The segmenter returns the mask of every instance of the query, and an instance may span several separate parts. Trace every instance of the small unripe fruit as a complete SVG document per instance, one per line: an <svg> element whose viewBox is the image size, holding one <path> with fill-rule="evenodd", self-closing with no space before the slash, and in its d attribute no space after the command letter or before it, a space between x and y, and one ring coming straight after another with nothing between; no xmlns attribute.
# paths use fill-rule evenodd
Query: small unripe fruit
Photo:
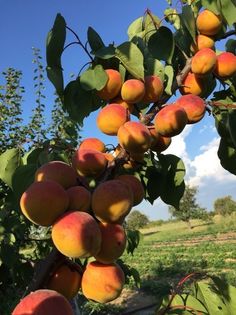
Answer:
<svg viewBox="0 0 236 315"><path fill-rule="evenodd" d="M53 224L57 219L67 208L69 203L69 199L67 194L63 187L57 183L52 181L43 181L41 182L35 182L29 186L27 190L22 194L20 201L20 206L23 214L32 222L38 225L45 226L49 226Z"/></svg>
<svg viewBox="0 0 236 315"><path fill-rule="evenodd" d="M200 12L196 20L196 25L198 30L201 34L208 35L210 36L215 35L220 31L222 24L222 20L220 16L215 14L211 11L207 10L202 10L204 11Z"/></svg>
<svg viewBox="0 0 236 315"><path fill-rule="evenodd" d="M211 73L214 69L216 65L216 55L214 51L212 49L208 48L204 48L200 50L193 56L191 63L191 69L194 74L198 76L206 75L207 74Z"/></svg>
<svg viewBox="0 0 236 315"><path fill-rule="evenodd" d="M179 106L175 104L168 104L170 105L166 106L160 110L157 114L154 119L154 123L156 131L157 132L166 137L172 137L177 135L181 133L187 123L187 115L184 109Z"/></svg>
<svg viewBox="0 0 236 315"><path fill-rule="evenodd" d="M119 127L129 120L129 114L128 110L118 104L112 103L114 104L111 104L107 105L100 110L97 117L97 127L104 133L108 135L117 135L117 134Z"/></svg>
<svg viewBox="0 0 236 315"><path fill-rule="evenodd" d="M150 147L151 141L150 133L145 125L139 122L131 121L129 121L120 127L117 134L119 143L124 149L131 153L143 153L147 151Z"/></svg>
<svg viewBox="0 0 236 315"><path fill-rule="evenodd" d="M97 93L99 96L101 98L105 100L110 100L117 96L120 91L122 84L122 79L120 74L117 70L111 69L106 69L105 72L106 72L108 76L108 80L106 84L103 88L103 89L97 92Z"/></svg>
<svg viewBox="0 0 236 315"><path fill-rule="evenodd" d="M181 96L179 99L178 98L175 104L179 105L181 107L186 111L188 119L188 124L192 124L197 122L201 120L204 116L206 111L206 107L204 102L203 99L198 96L190 94L186 95Z"/></svg>
<svg viewBox="0 0 236 315"><path fill-rule="evenodd" d="M135 79L129 79L123 83L121 90L121 95L122 99L128 103L132 103L131 104L140 102L143 98L145 94L145 86L143 82L139 80Z"/></svg>
<svg viewBox="0 0 236 315"><path fill-rule="evenodd" d="M82 281L81 285L82 289L82 292L86 298L101 303L106 303L115 300L121 293L125 282L125 278L124 273L118 264L114 263L105 265L96 261L88 263L82 277Z"/></svg>
<svg viewBox="0 0 236 315"><path fill-rule="evenodd" d="M75 211L69 211L57 219L52 228L52 239L55 246L62 254L68 257L77 258L84 258L96 255L99 252L101 244L101 232L97 223L93 217L89 214L85 212Z"/></svg>

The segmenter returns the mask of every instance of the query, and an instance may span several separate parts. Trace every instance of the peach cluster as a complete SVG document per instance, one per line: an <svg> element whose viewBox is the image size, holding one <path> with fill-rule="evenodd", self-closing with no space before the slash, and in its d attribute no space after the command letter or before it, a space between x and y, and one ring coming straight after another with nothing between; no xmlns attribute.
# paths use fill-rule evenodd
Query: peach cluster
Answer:
<svg viewBox="0 0 236 315"><path fill-rule="evenodd" d="M212 90L207 89L211 82L209 81L214 81L216 77L222 80L232 77L236 72L236 56L230 52L223 52L217 55L214 50L215 37L220 31L223 24L221 16L213 13L212 11L205 9L198 14L196 21L196 25L198 33L194 44L192 44L190 48L194 55L191 62L191 71L187 75L183 81L183 85L180 89L180 91L183 95L188 94L192 94L202 96L209 94Z"/></svg>

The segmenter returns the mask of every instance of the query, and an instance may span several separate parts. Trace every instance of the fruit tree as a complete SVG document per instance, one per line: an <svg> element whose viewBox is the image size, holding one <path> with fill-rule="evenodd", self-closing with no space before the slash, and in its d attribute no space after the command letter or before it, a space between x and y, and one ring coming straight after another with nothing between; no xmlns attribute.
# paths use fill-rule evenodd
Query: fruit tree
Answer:
<svg viewBox="0 0 236 315"><path fill-rule="evenodd" d="M15 303L14 315L33 314L73 314L69 301L80 291L88 299L101 303L111 302L119 296L129 275L138 278L135 269L126 269L119 259L127 247L132 252L137 244L134 233L128 233L124 223L133 206L140 204L144 199L153 204L157 198L177 209L185 190L185 166L180 157L164 152L171 144L172 138L180 134L188 124L196 124L207 114L212 115L220 138L218 154L222 167L236 176L236 39L236 0L187 0L181 1L181 10L176 10L168 0L169 6L159 17L147 9L144 15L132 22L128 28L128 40L118 45L113 44L105 45L101 37L92 27L88 27L86 44L82 43L78 34L71 29L61 14L57 14L53 25L47 36L46 52L47 62L47 75L62 103L64 112L76 123L83 125L84 121L92 112L96 112L96 125L101 132L110 136L115 145L110 146L97 137L83 139L77 148L65 141L58 144L55 139L47 140L43 146L34 148L27 152L27 148L16 148L5 151L0 157L0 178L9 188L6 203L14 215L9 228L9 240L5 244L5 252L15 252L15 261L32 269L32 276L25 291L24 298ZM64 83L62 57L65 50L73 44L81 46L89 60L72 81ZM24 236L33 232L40 241L42 234L46 236L42 242L35 240L34 251L41 254L32 260L23 249ZM171 307L171 303L162 309L160 314L167 314ZM72 34L76 40L67 43L68 32ZM2 250L2 270L7 258ZM23 238L16 249L15 244L17 238ZM223 51L217 49L219 43L225 47Z"/></svg>

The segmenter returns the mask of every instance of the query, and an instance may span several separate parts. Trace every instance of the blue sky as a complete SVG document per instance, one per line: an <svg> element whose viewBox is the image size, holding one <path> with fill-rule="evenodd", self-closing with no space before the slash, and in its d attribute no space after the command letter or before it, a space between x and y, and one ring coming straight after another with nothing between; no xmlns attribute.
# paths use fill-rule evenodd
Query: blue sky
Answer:
<svg viewBox="0 0 236 315"><path fill-rule="evenodd" d="M69 27L77 32L82 42L86 42L87 27L92 26L100 35L106 44L113 42L118 45L127 40L127 28L132 21L144 14L148 7L153 13L161 18L163 17L163 9L167 7L166 0L153 0L145 1L141 0L117 1L89 1L69 0L65 1L59 0L42 1L28 0L21 1L13 0L0 0L0 32L1 38L0 61L0 72L10 66L23 71L23 84L26 90L23 106L26 122L35 103L33 88L33 81L32 46L39 48L44 59L45 57L45 42L47 34L52 26L57 13L62 13ZM174 138L167 152L181 156L187 168L186 181L199 187L198 202L209 210L213 209L213 201L217 198L230 194L236 200L235 177L222 170L216 155L219 138L214 128L214 119L210 116L206 115L202 121L196 125L187 127L181 135ZM65 81L68 82L70 73L77 74L79 70L88 60L86 54L78 47L73 46L64 53L62 61L65 72ZM145 202L136 207L146 213L151 219L168 218L167 206L158 201L152 206ZM107 143L114 142L116 138L104 137L95 126L96 113L94 113L85 121L82 137L96 136L103 139ZM46 88L45 92L47 109L50 110L53 99L54 90L50 82L46 81Z"/></svg>

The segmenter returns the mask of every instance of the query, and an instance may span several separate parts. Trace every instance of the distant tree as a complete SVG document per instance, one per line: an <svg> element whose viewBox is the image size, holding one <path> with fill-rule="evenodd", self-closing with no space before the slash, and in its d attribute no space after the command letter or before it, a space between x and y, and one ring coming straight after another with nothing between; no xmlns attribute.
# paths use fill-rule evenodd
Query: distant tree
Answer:
<svg viewBox="0 0 236 315"><path fill-rule="evenodd" d="M198 187L194 187L186 186L184 194L180 201L179 208L179 209L176 208L172 206L169 206L168 210L172 217L183 221L187 223L190 229L192 228L190 219L206 219L208 216L206 211L204 208L200 207L196 200L197 188Z"/></svg>
<svg viewBox="0 0 236 315"><path fill-rule="evenodd" d="M134 210L128 215L126 223L127 224L127 228L133 230L138 229L143 227L149 223L149 221L148 217L144 214L137 210Z"/></svg>
<svg viewBox="0 0 236 315"><path fill-rule="evenodd" d="M235 211L236 211L236 201L235 201L231 198L233 197L229 195L224 197L216 199L214 203L214 212L215 214L228 215Z"/></svg>

